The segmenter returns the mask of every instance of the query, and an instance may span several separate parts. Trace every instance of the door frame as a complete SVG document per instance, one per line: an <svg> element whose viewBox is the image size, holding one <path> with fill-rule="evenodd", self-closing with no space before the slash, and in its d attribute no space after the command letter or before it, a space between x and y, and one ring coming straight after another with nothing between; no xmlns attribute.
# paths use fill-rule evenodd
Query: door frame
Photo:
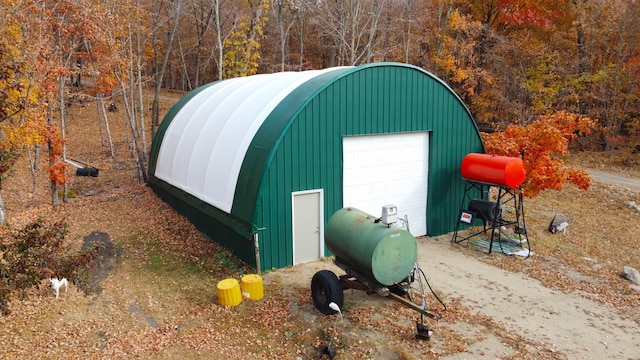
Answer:
<svg viewBox="0 0 640 360"><path fill-rule="evenodd" d="M319 254L320 258L325 258L324 231L324 189L320 188L321 189L316 189L292 192L291 197L292 210L291 213L292 219L291 223L292 245L292 261L293 265L300 263L296 261L296 251L295 226L296 222L295 209L295 197L301 195L318 194L318 211L319 233Z"/></svg>
<svg viewBox="0 0 640 360"><path fill-rule="evenodd" d="M429 182L431 160L432 130L420 131L377 134L351 135L342 137L342 175L343 207L354 206L367 213L375 215L380 214L380 210L384 205L391 204L398 206L398 216L409 215L409 223L412 235L421 236L428 234ZM409 196L405 193L398 194L384 189L402 178L407 179L411 173L413 180L420 178L420 191ZM404 139L410 139L412 142L402 141L400 146L403 151L410 150L407 154L411 155L409 161L395 161L391 154L398 150L397 144ZM385 176L374 176L379 170L385 168L392 173L397 175L390 179ZM369 199L363 199L361 194L353 194L353 187L365 192ZM424 172L416 172L417 159ZM354 175L353 164L358 166L361 172ZM359 157L360 152L366 154L364 158ZM416 226L416 219L420 220L420 226ZM369 182L375 178L378 182ZM389 146L388 142L397 146ZM364 170L375 169L371 171Z"/></svg>

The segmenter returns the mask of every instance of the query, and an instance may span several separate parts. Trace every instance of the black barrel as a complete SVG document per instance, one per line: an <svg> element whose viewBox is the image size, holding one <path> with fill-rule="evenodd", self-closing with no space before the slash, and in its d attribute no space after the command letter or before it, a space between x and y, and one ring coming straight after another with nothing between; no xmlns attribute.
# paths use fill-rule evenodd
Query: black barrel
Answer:
<svg viewBox="0 0 640 360"><path fill-rule="evenodd" d="M494 222L499 220L501 217L501 210L499 205L495 202L487 200L481 199L472 199L469 204L468 209L471 212L475 213L476 218L482 219L486 221Z"/></svg>
<svg viewBox="0 0 640 360"><path fill-rule="evenodd" d="M98 175L99 170L97 168L93 167L84 167L82 168L77 168L76 171L76 175L79 176L86 176L97 177Z"/></svg>

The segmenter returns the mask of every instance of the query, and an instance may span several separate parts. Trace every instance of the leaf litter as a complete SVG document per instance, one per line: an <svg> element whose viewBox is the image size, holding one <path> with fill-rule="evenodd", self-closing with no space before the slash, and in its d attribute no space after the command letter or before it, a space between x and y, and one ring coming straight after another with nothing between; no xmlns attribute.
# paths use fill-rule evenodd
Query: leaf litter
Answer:
<svg viewBox="0 0 640 360"><path fill-rule="evenodd" d="M116 266L100 281L101 293L87 294L74 285L57 300L45 283L28 291L26 297L13 297L10 301L10 315L0 318L0 358L99 359L121 358L246 359L262 358L305 359L329 358L323 350L332 345L338 359L434 359L468 353L473 346L494 335L508 351L500 358L563 359L568 358L561 348L507 331L501 323L475 312L463 298L444 298L448 308L441 320L429 322L436 335L428 342L414 340L414 324L419 318L414 311L375 295L349 293L350 299L357 298L344 308L344 320L322 315L313 308L308 287L287 281L265 281L265 297L258 301L246 300L237 307L228 308L217 305L216 282L229 277L237 278L253 271L199 232L137 179L135 163L127 146L126 123L121 113L111 114L111 127L116 147L116 158L112 159L106 146L101 144L99 127L94 111L72 105L70 109L68 152L69 156L101 169L98 178L74 177L70 186L76 196L67 204L52 209L46 175L39 172L35 196L31 190L31 178L24 156L16 165L16 171L2 185L9 224L19 226L42 215L53 220L64 218L71 228L67 240L79 249L90 232L105 232L120 251L111 254ZM636 250L639 216L623 206L626 200L640 200L640 194L597 183L585 192L568 185L562 192L546 192L534 199L525 199L526 221L535 255L526 261L502 256L486 256L462 246L456 250L505 270L523 273L550 288L606 304L623 312L640 325L640 295L629 291L627 282L618 276L619 270L626 265L640 268ZM548 223L555 212L575 215L566 235L546 233ZM596 155L589 154L583 165L603 160ZM309 277L291 267L288 277ZM164 100L163 109L167 111L175 100ZM492 354L483 350L475 353L486 357Z"/></svg>

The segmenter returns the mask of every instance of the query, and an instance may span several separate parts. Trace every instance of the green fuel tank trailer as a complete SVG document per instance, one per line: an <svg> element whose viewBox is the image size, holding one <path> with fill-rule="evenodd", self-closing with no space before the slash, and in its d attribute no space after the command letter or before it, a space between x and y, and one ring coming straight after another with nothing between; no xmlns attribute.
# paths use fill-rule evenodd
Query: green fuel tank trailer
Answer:
<svg viewBox="0 0 640 360"><path fill-rule="evenodd" d="M357 209L348 207L340 210L333 214L329 220L325 229L325 245L335 256L336 262L347 267L357 275L366 277L384 286L394 285L406 279L414 267L417 257L417 243L412 234L401 228L383 223L371 215Z"/></svg>

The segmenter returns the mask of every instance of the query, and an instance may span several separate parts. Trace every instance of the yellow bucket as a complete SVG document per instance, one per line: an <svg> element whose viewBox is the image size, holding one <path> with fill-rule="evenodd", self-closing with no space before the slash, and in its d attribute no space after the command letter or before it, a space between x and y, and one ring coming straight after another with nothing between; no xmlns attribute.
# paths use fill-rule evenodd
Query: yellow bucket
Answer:
<svg viewBox="0 0 640 360"><path fill-rule="evenodd" d="M242 298L239 285L237 280L233 278L229 278L220 281L217 285L218 301L220 305L225 306L236 306L242 302Z"/></svg>
<svg viewBox="0 0 640 360"><path fill-rule="evenodd" d="M264 295L263 282L261 276L254 274L249 274L251 275L246 275L241 278L242 292L242 296L251 300L258 300L262 299Z"/></svg>

